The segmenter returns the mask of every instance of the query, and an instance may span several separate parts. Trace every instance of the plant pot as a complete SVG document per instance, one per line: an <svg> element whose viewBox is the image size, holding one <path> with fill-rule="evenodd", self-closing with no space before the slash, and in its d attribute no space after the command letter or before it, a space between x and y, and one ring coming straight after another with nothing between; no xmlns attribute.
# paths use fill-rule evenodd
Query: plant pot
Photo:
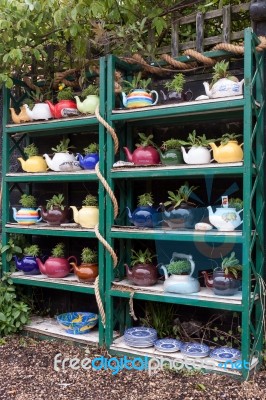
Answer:
<svg viewBox="0 0 266 400"><path fill-rule="evenodd" d="M96 278L98 275L98 264L96 263L81 263L80 266L77 266L74 262L70 263L73 267L74 268L74 272L80 282L94 282Z"/></svg>
<svg viewBox="0 0 266 400"><path fill-rule="evenodd" d="M217 270L213 272L213 291L215 295L227 296L231 296L237 293L241 287L241 280L239 279L235 279L235 277L234 276L230 274L226 275L225 274L223 270Z"/></svg>
<svg viewBox="0 0 266 400"><path fill-rule="evenodd" d="M79 210L74 206L70 206L70 207L73 211L74 221L80 225L85 228L94 228L99 222L99 211L98 207L94 206L84 206Z"/></svg>
<svg viewBox="0 0 266 400"><path fill-rule="evenodd" d="M170 150L166 150L163 154L160 150L160 159L162 164L165 165L175 165L184 164L182 155L181 150L175 149L168 149Z"/></svg>
<svg viewBox="0 0 266 400"><path fill-rule="evenodd" d="M158 94L155 90L149 91L150 90L137 89L133 89L127 96L126 94L122 92L123 99L123 103L124 107L129 108L129 109L143 107L156 105L158 101ZM155 95L155 99L153 102L153 95Z"/></svg>
<svg viewBox="0 0 266 400"><path fill-rule="evenodd" d="M41 208L33 209L35 208L22 208L18 211L13 206L13 217L15 221L19 224L24 225L32 225L37 223L41 221L42 219L43 218L39 216L40 211L41 213Z"/></svg>
<svg viewBox="0 0 266 400"><path fill-rule="evenodd" d="M163 222L167 224L171 229L194 229L195 223L198 222L194 214L195 207L186 203L181 203L177 208L171 207L166 210L164 208L162 215Z"/></svg>
<svg viewBox="0 0 266 400"><path fill-rule="evenodd" d="M191 90L189 88L189 90L185 92L183 91L179 92L175 91L170 91L166 92L162 90L160 90L160 103L163 104L172 104L184 102L189 101L191 101L193 97L193 94Z"/></svg>
<svg viewBox="0 0 266 400"><path fill-rule="evenodd" d="M82 156L81 154L77 153L77 158L81 167L84 169L92 170L96 168L95 167L99 160L99 154L97 153L92 153Z"/></svg>
<svg viewBox="0 0 266 400"><path fill-rule="evenodd" d="M36 259L36 257L32 256L27 256L27 255L22 258L23 259L18 259L18 257L16 256L14 256L15 263L18 270L23 272L26 275L38 275L41 273L40 272Z"/></svg>
<svg viewBox="0 0 266 400"><path fill-rule="evenodd" d="M155 265L151 264L137 264L135 265L131 268L129 268L127 264L125 264L128 281L129 279L134 285L141 286L151 286L157 283L158 275L157 267Z"/></svg>
<svg viewBox="0 0 266 400"><path fill-rule="evenodd" d="M45 207L41 207L40 206L42 219L50 225L57 226L68 221L68 216L69 210L66 206L63 210L60 207L54 206L52 210L51 209L47 210Z"/></svg>
<svg viewBox="0 0 266 400"><path fill-rule="evenodd" d="M139 206L134 210L132 214L130 210L127 206L129 221L134 225L139 228L151 228L157 225L157 221L156 214L157 216L157 211L154 207L150 206Z"/></svg>
<svg viewBox="0 0 266 400"><path fill-rule="evenodd" d="M25 160L19 156L18 160L20 161L22 169L26 172L35 173L42 172L46 172L48 168L46 161L44 160L42 156L32 156Z"/></svg>

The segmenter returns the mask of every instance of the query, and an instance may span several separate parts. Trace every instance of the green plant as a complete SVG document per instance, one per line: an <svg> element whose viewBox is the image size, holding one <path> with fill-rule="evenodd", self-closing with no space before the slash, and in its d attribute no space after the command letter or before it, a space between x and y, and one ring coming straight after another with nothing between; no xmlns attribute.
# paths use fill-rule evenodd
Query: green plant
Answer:
<svg viewBox="0 0 266 400"><path fill-rule="evenodd" d="M228 206L236 209L236 211L241 211L239 210L243 209L243 200L239 198L230 198L228 204Z"/></svg>
<svg viewBox="0 0 266 400"><path fill-rule="evenodd" d="M74 95L73 88L71 87L64 87L66 86L62 84L60 85L59 86L59 90L57 94L57 99L58 101L65 100L74 100Z"/></svg>
<svg viewBox="0 0 266 400"><path fill-rule="evenodd" d="M49 210L53 210L55 206L56 207L61 208L59 209L64 210L65 206L63 203L64 203L64 196L63 194L59 194L57 195L52 195L54 196L50 199L46 201L46 209Z"/></svg>
<svg viewBox="0 0 266 400"><path fill-rule="evenodd" d="M170 91L174 91L178 93L182 92L185 82L185 78L183 74L181 73L177 74L176 74L172 80L168 82L165 83L164 87Z"/></svg>
<svg viewBox="0 0 266 400"><path fill-rule="evenodd" d="M23 194L20 199L19 202L22 206L23 207L28 208L32 208L36 207L37 202L36 198L32 195Z"/></svg>
<svg viewBox="0 0 266 400"><path fill-rule="evenodd" d="M123 88L126 93L128 93L130 90L139 89L147 90L148 87L151 82L151 78L146 79L141 79L142 74L141 70L137 75L134 75L131 81L123 80L124 85Z"/></svg>
<svg viewBox="0 0 266 400"><path fill-rule="evenodd" d="M33 143L31 143L31 144L25 147L24 148L23 150L25 154L28 158L34 156L38 155L39 153L37 146Z"/></svg>
<svg viewBox="0 0 266 400"><path fill-rule="evenodd" d="M99 88L98 86L94 84L92 84L88 85L82 92L81 95L84 99L85 98L90 95L94 95L99 96Z"/></svg>
<svg viewBox="0 0 266 400"><path fill-rule="evenodd" d="M138 135L140 139L140 143L135 144L136 147L144 147L151 146L156 147L156 146L152 140L153 136L151 133L149 136L147 136L143 133L138 133Z"/></svg>
<svg viewBox="0 0 266 400"><path fill-rule="evenodd" d="M186 181L184 185L183 185L178 189L176 194L172 191L168 191L168 195L169 200L164 203L165 206L171 205L175 208L179 206L180 206L181 203L186 203L193 204L188 201L189 198L193 191L197 189L199 187L193 186L189 187L188 181L187 183Z"/></svg>
<svg viewBox="0 0 266 400"><path fill-rule="evenodd" d="M189 274L191 271L191 262L190 264L189 260L179 260L177 261L173 261L169 263L171 264L166 265L166 270L167 268L168 273L172 274L181 275Z"/></svg>
<svg viewBox="0 0 266 400"><path fill-rule="evenodd" d="M145 193L143 194L138 196L138 206L152 206L153 202L153 197L151 193Z"/></svg>
<svg viewBox="0 0 266 400"><path fill-rule="evenodd" d="M82 263L97 263L98 261L98 255L96 251L91 249L87 247L86 247L82 249L81 257Z"/></svg>
<svg viewBox="0 0 266 400"><path fill-rule="evenodd" d="M220 79L225 78L235 81L238 81L238 79L230 74L228 70L229 64L229 62L227 62L224 60L221 61L216 63L213 68L213 80L212 78L211 86L215 83Z"/></svg>
<svg viewBox="0 0 266 400"><path fill-rule="evenodd" d="M25 247L23 253L28 256L37 257L40 255L40 249L38 245L33 245Z"/></svg>
<svg viewBox="0 0 266 400"><path fill-rule="evenodd" d="M30 309L25 303L17 299L16 290L12 280L10 277L10 274L5 274L0 280L0 336L3 337L9 334L14 333L22 329L24 325L28 322Z"/></svg>
<svg viewBox="0 0 266 400"><path fill-rule="evenodd" d="M225 275L233 275L236 280L241 274L242 268L242 266L239 261L235 256L235 252L231 252L231 255L228 257L222 258L221 269L224 271Z"/></svg>
<svg viewBox="0 0 266 400"><path fill-rule="evenodd" d="M166 151L167 150L177 149L178 151L181 147L181 144L179 140L177 139L172 138L163 142L161 148Z"/></svg>
<svg viewBox="0 0 266 400"><path fill-rule="evenodd" d="M84 151L85 155L94 153L94 154L99 152L99 145L96 143L93 143L89 144L86 148L85 146Z"/></svg>
<svg viewBox="0 0 266 400"><path fill-rule="evenodd" d="M152 263L152 258L156 257L156 255L152 255L151 251L149 249L145 249L145 251L140 250L136 251L133 249L131 249L131 266L133 266L137 264L148 264Z"/></svg>
<svg viewBox="0 0 266 400"><path fill-rule="evenodd" d="M197 136L195 130L193 130L191 134L190 132L186 141L184 141L180 140L180 144L185 146L187 145L191 147L197 147L201 146L204 147L208 147L210 142L214 142L216 140L214 139L207 139L205 134L204 134L201 136Z"/></svg>
<svg viewBox="0 0 266 400"><path fill-rule="evenodd" d="M159 338L163 338L168 337L173 335L173 330L175 315L175 308L173 304L162 303L152 302L146 302L144 312L144 317L139 319L143 326L150 327L156 329Z"/></svg>
<svg viewBox="0 0 266 400"><path fill-rule="evenodd" d="M65 256L65 244L62 242L61 242L57 244L56 245L52 250L51 253L52 257L59 258L64 258Z"/></svg>
<svg viewBox="0 0 266 400"><path fill-rule="evenodd" d="M15 271L15 266L14 255L18 255L17 256L21 255L26 244L26 239L25 235L17 234L11 234L8 242L6 245L2 245L2 243L0 243L0 251L1 255L0 260L0 267L2 267L2 256L5 252L6 262L9 263L10 269L11 272Z"/></svg>
<svg viewBox="0 0 266 400"><path fill-rule="evenodd" d="M69 149L74 148L74 146L69 146L70 140L71 139L67 138L64 137L59 143L56 147L50 149L52 150L56 153L63 152L68 152Z"/></svg>
<svg viewBox="0 0 266 400"><path fill-rule="evenodd" d="M227 133L223 134L221 138L218 140L220 140L220 144L222 145L226 145L229 141L237 141L235 140L239 137L243 137L242 136L241 134L231 133Z"/></svg>
<svg viewBox="0 0 266 400"><path fill-rule="evenodd" d="M96 196L89 194L88 194L82 202L83 205L86 206L97 206L98 204L98 200Z"/></svg>

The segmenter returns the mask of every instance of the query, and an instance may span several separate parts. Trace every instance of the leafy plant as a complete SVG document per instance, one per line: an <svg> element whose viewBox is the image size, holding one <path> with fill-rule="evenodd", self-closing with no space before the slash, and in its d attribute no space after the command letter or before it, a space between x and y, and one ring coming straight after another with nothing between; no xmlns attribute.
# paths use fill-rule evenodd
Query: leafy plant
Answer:
<svg viewBox="0 0 266 400"><path fill-rule="evenodd" d="M99 152L99 145L96 143L93 143L89 144L86 148L85 146L84 151L85 155L90 154L94 154Z"/></svg>
<svg viewBox="0 0 266 400"><path fill-rule="evenodd" d="M166 151L167 150L177 149L178 151L181 147L181 144L179 140L177 139L172 138L163 142L161 148Z"/></svg>
<svg viewBox="0 0 266 400"><path fill-rule="evenodd" d="M35 208L37 203L37 202L36 198L32 195L23 194L20 199L19 202L22 206L22 207L29 208Z"/></svg>
<svg viewBox="0 0 266 400"><path fill-rule="evenodd" d="M233 275L236 280L239 276L242 270L242 266L239 261L235 256L235 252L231 252L231 255L228 257L222 258L222 260L221 267L225 274L226 275Z"/></svg>
<svg viewBox="0 0 266 400"><path fill-rule="evenodd" d="M64 152L68 152L69 149L74 148L74 146L70 146L69 143L70 143L70 139L64 137L59 143L56 147L50 149L52 150L56 153Z"/></svg>
<svg viewBox="0 0 266 400"><path fill-rule="evenodd" d="M23 253L28 256L37 257L40 255L40 249L38 245L30 245L32 246L25 247Z"/></svg>
<svg viewBox="0 0 266 400"><path fill-rule="evenodd" d="M131 81L123 80L124 85L125 84L123 88L126 93L128 93L130 90L139 89L147 90L148 87L151 82L151 78L146 79L141 79L142 74L141 70L137 75L134 75Z"/></svg>
<svg viewBox="0 0 266 400"><path fill-rule="evenodd" d="M52 257L59 258L64 258L65 256L65 244L62 242L61 242L57 244L56 245L52 250L51 253Z"/></svg>
<svg viewBox="0 0 266 400"><path fill-rule="evenodd" d="M212 78L211 86L215 83L220 79L225 78L235 81L238 81L238 79L230 74L228 70L229 64L229 62L227 62L224 60L221 61L216 63L213 68L213 80Z"/></svg>
<svg viewBox="0 0 266 400"><path fill-rule="evenodd" d="M180 140L180 144L183 145L188 145L191 147L197 147L201 146L204 147L208 147L210 142L214 142L216 140L214 139L207 139L205 134L204 134L201 136L197 136L195 130L193 130L191 134L190 132L186 141L184 141Z"/></svg>
<svg viewBox="0 0 266 400"><path fill-rule="evenodd" d="M225 145L230 141L237 141L235 140L239 137L243 137L242 136L241 134L231 133L227 133L223 134L221 138L220 137L221 143L220 141L221 145Z"/></svg>
<svg viewBox="0 0 266 400"><path fill-rule="evenodd" d="M64 196L63 194L59 194L57 195L52 195L54 196L50 199L46 201L46 209L49 210L53 210L55 206L56 207L61 208L59 209L64 210L65 206L63 203L64 203Z"/></svg>
<svg viewBox="0 0 266 400"><path fill-rule="evenodd" d="M91 249L87 247L86 247L82 249L81 257L82 263L97 263L98 261L98 255L96 251Z"/></svg>
<svg viewBox="0 0 266 400"><path fill-rule="evenodd" d="M90 95L94 95L99 96L99 88L98 86L94 84L92 84L88 85L82 92L81 95L84 99L85 98Z"/></svg>
<svg viewBox="0 0 266 400"><path fill-rule="evenodd" d="M5 274L0 280L0 336L3 337L16 332L22 329L24 325L28 322L30 309L25 303L17 299L16 290L12 280L9 274Z"/></svg>
<svg viewBox="0 0 266 400"><path fill-rule="evenodd" d="M151 251L149 249L145 249L145 251L140 250L136 251L133 249L131 249L131 254L132 252L131 259L131 266L133 266L137 264L148 264L152 263L152 258L156 257L156 255L152 255Z"/></svg>
<svg viewBox="0 0 266 400"><path fill-rule="evenodd" d="M0 263L2 268L2 256L5 252L6 261L10 266L10 271L15 271L15 268L14 255L21 255L23 252L22 248L23 249L26 243L26 239L25 235L17 234L11 234L9 238L8 242L6 245L2 245L2 243L0 243L0 253L1 251Z"/></svg>
<svg viewBox="0 0 266 400"><path fill-rule="evenodd" d="M151 193L145 193L143 194L138 196L138 206L152 206L153 202L153 197Z"/></svg>
<svg viewBox="0 0 266 400"><path fill-rule="evenodd" d="M184 75L182 73L176 74L172 80L168 82L165 83L164 87L170 91L174 91L178 93L182 92L185 82L186 82L185 79Z"/></svg>
<svg viewBox="0 0 266 400"><path fill-rule="evenodd" d="M96 196L89 194L88 194L82 202L83 205L86 206L97 206L98 204L98 200Z"/></svg>
<svg viewBox="0 0 266 400"><path fill-rule="evenodd" d="M169 262L171 263L167 265L166 264L166 268L168 272L168 273L173 274L180 275L185 274L189 274L191 271L191 263L188 261L190 260L180 260L176 261Z"/></svg>
<svg viewBox="0 0 266 400"><path fill-rule="evenodd" d="M28 158L34 156L38 155L39 153L37 146L33 143L31 143L31 144L25 147L24 148L23 150L25 154Z"/></svg>
<svg viewBox="0 0 266 400"><path fill-rule="evenodd" d="M236 209L236 211L238 211L242 209L243 207L243 200L239 198L230 198L228 202L228 206Z"/></svg>
<svg viewBox="0 0 266 400"><path fill-rule="evenodd" d="M186 181L184 185L183 185L178 189L176 194L172 191L168 191L168 196L169 200L164 203L165 206L171 205L175 208L179 206L180 206L181 203L187 203L194 204L189 202L188 201L188 200L193 191L197 189L199 187L193 186L189 187L188 181L187 183Z"/></svg>
<svg viewBox="0 0 266 400"><path fill-rule="evenodd" d="M139 147L144 147L151 146L156 147L155 143L151 140L153 137L153 135L151 134L148 136L147 136L143 133L138 133L138 135L140 139L140 143L138 143L134 146Z"/></svg>
<svg viewBox="0 0 266 400"><path fill-rule="evenodd" d="M145 311L144 309L145 314L143 318L140 318L140 321L143 326L150 327L156 329L159 338L163 338L168 337L173 335L173 330L175 315L175 306L172 304L152 302L146 302L145 305Z"/></svg>
<svg viewBox="0 0 266 400"><path fill-rule="evenodd" d="M57 99L58 101L65 100L74 100L74 95L73 88L71 87L65 87L64 83L59 85L59 90L57 94Z"/></svg>

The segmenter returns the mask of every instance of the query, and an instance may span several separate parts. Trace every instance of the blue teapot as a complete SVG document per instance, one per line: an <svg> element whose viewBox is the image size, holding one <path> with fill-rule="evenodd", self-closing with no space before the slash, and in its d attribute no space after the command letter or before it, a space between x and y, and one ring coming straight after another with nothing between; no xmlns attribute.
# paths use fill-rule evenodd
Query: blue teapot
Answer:
<svg viewBox="0 0 266 400"><path fill-rule="evenodd" d="M156 225L157 215L157 209L151 206L147 205L148 206L141 206L137 207L131 214L129 207L126 207L128 211L128 217L130 222L134 225L139 228L144 228L144 227L148 228L152 228Z"/></svg>
<svg viewBox="0 0 266 400"><path fill-rule="evenodd" d="M84 169L88 169L90 170L95 169L95 165L99 162L99 154L97 153L91 153L83 156L79 153L78 152L76 157L79 162L80 166Z"/></svg>
<svg viewBox="0 0 266 400"><path fill-rule="evenodd" d="M20 259L15 255L14 254L15 265L16 263L16 268L20 271L24 272L25 275L39 275L40 273L40 271L38 265L36 261L36 257L34 256L24 256L24 257Z"/></svg>

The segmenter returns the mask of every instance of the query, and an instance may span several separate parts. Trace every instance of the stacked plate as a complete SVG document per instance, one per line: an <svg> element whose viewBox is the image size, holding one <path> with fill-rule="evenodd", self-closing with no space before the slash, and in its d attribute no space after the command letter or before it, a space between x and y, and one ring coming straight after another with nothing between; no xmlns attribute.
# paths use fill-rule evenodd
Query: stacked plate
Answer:
<svg viewBox="0 0 266 400"><path fill-rule="evenodd" d="M162 339L156 340L154 344L155 348L161 352L171 353L172 352L176 352L180 350L182 346L183 343L180 341L175 339L167 338L166 339Z"/></svg>
<svg viewBox="0 0 266 400"><path fill-rule="evenodd" d="M181 348L181 353L190 357L206 357L208 356L210 352L210 348L206 345L192 342L190 343L185 343Z"/></svg>
<svg viewBox="0 0 266 400"><path fill-rule="evenodd" d="M140 347L138 348L152 347L157 339L157 332L156 330L152 328L140 327L133 327L135 328L130 328L125 331L124 336L124 340L127 345L131 347Z"/></svg>
<svg viewBox="0 0 266 400"><path fill-rule="evenodd" d="M229 361L234 362L239 359L241 359L241 352L240 350L228 347L216 347L218 348L213 349L210 354L210 357L216 361L223 362Z"/></svg>

